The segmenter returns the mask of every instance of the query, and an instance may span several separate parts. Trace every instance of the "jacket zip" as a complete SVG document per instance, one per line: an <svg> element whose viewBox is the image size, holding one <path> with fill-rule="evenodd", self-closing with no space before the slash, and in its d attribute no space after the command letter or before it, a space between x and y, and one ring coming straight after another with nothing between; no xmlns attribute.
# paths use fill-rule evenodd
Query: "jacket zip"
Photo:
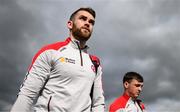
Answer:
<svg viewBox="0 0 180 112"><path fill-rule="evenodd" d="M139 112L139 110L136 103L138 103L134 101L135 107L136 105L137 112Z"/></svg>
<svg viewBox="0 0 180 112"><path fill-rule="evenodd" d="M77 44L80 54L81 66L83 66L83 60L82 55L82 51L79 44L78 43L78 42L75 43Z"/></svg>
<svg viewBox="0 0 180 112"><path fill-rule="evenodd" d="M52 97L51 95L48 102L48 106L47 109L48 107L48 112L50 112L50 104Z"/></svg>

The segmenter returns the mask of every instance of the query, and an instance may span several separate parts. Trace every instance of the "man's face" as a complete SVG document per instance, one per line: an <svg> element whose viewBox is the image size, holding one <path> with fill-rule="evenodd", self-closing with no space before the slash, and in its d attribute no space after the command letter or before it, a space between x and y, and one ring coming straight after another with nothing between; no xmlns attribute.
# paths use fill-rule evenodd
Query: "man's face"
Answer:
<svg viewBox="0 0 180 112"><path fill-rule="evenodd" d="M88 12L84 11L79 11L75 16L74 20L72 22L72 27L69 29L72 31L72 35L75 36L73 37L80 41L87 41L90 37L93 30L93 26L95 22L95 18Z"/></svg>
<svg viewBox="0 0 180 112"><path fill-rule="evenodd" d="M137 98L140 94L142 90L143 84L143 82L140 82L135 79L133 79L129 82L126 82L124 83L125 91L129 96L133 98Z"/></svg>

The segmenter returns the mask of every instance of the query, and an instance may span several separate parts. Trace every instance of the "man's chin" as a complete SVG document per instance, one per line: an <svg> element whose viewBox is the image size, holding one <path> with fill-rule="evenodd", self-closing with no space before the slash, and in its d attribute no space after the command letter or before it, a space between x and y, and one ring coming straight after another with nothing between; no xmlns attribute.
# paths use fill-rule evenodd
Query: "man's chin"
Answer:
<svg viewBox="0 0 180 112"><path fill-rule="evenodd" d="M85 41L89 40L89 39L91 35L89 34L83 34L80 39Z"/></svg>
<svg viewBox="0 0 180 112"><path fill-rule="evenodd" d="M74 38L75 36L77 40L81 41L85 41L89 40L89 39L91 35L92 34L88 32L84 32L82 31L80 32L76 33L78 32L74 33Z"/></svg>
<svg viewBox="0 0 180 112"><path fill-rule="evenodd" d="M134 97L138 98L139 94Z"/></svg>
<svg viewBox="0 0 180 112"><path fill-rule="evenodd" d="M85 41L89 40L89 37L81 37L80 39L81 41Z"/></svg>
<svg viewBox="0 0 180 112"><path fill-rule="evenodd" d="M135 99L140 95L135 95L131 97L135 98L133 99Z"/></svg>

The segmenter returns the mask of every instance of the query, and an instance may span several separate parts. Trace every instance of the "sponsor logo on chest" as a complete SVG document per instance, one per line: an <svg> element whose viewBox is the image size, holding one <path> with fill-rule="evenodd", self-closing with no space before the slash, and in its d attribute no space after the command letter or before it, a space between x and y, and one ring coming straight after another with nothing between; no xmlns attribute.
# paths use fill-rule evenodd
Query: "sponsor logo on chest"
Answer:
<svg viewBox="0 0 180 112"><path fill-rule="evenodd" d="M65 63L70 63L75 64L75 60L73 59L68 58L64 57L62 57L58 60L60 60L60 62Z"/></svg>

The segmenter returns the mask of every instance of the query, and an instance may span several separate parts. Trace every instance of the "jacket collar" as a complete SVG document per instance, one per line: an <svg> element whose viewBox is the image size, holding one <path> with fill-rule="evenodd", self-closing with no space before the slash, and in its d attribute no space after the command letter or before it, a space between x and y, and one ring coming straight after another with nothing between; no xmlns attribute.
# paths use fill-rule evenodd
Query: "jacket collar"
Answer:
<svg viewBox="0 0 180 112"><path fill-rule="evenodd" d="M79 48L80 44L80 41L77 40L73 38L67 37L69 38L66 38L71 40L70 44L73 48L83 50L81 51L87 52L87 51L89 48L86 44L85 47L81 49Z"/></svg>
<svg viewBox="0 0 180 112"><path fill-rule="evenodd" d="M129 100L130 99L134 101L141 102L143 102L141 100L137 98L138 99L134 99L125 93L124 92L123 97L127 100Z"/></svg>

